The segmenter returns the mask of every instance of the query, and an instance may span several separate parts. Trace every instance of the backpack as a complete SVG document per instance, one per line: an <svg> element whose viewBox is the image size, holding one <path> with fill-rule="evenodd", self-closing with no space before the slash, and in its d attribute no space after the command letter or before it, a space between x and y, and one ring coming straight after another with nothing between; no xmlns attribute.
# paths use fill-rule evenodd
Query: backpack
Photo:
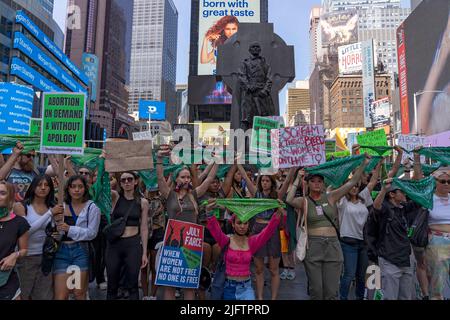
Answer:
<svg viewBox="0 0 450 320"><path fill-rule="evenodd" d="M225 255L227 251L230 244L230 239L228 243L222 250L220 256L216 264L216 268L214 274L213 280L211 286L211 291L210 300L223 300L223 296L225 283L226 279L226 268Z"/></svg>
<svg viewBox="0 0 450 320"><path fill-rule="evenodd" d="M420 208L413 221L411 226L408 230L408 236L413 246L417 247L424 248L428 245L428 221L429 211L424 208Z"/></svg>

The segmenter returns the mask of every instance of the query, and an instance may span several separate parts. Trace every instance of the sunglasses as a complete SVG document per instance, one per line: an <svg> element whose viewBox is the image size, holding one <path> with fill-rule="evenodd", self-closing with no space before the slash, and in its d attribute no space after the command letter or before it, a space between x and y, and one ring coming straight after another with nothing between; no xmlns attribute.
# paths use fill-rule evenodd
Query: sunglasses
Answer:
<svg viewBox="0 0 450 320"><path fill-rule="evenodd" d="M24 156L28 158L34 158L35 156L31 154L25 154Z"/></svg>
<svg viewBox="0 0 450 320"><path fill-rule="evenodd" d="M132 182L134 181L134 178L132 177L128 177L124 178L122 178L119 180L123 183Z"/></svg>
<svg viewBox="0 0 450 320"><path fill-rule="evenodd" d="M446 184L450 185L450 180L445 180L437 179L438 182L442 184Z"/></svg>
<svg viewBox="0 0 450 320"><path fill-rule="evenodd" d="M90 175L90 172L86 171L81 171L80 170L79 175Z"/></svg>

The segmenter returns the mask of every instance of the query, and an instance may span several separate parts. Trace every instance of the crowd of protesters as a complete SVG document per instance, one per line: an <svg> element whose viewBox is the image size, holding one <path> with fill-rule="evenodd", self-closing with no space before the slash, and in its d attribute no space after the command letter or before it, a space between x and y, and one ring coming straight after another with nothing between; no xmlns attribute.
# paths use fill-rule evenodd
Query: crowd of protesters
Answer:
<svg viewBox="0 0 450 320"><path fill-rule="evenodd" d="M381 273L381 290L386 300L443 299L444 286L449 279L450 251L450 167L441 166L432 174L436 184L433 199L433 209L428 211L393 184L393 178L398 176L403 150L397 146L392 169L382 174L384 158L368 174L366 168L371 160L368 154L340 187L331 187L322 174L310 174L303 168L280 170L274 175L261 171L255 166L242 165L235 161L222 176L218 174L220 164L208 163L201 171L198 165L182 166L168 175L164 171L165 160L172 155L169 146L159 148L155 160L157 186L150 188L144 184L138 172L130 171L110 175L111 211L105 213L95 201L93 188L99 173L83 166L78 167L67 157L64 162L66 174L65 181L59 181L55 159L51 159L48 168L37 168L34 164L35 152L25 153L23 145L19 141L8 159L0 162L0 300L82 300L89 299L89 283L96 283L99 290L106 290L106 299L153 300L173 300L181 295L186 300L209 300L210 283L201 281L198 289L159 288L155 284L159 250L162 246L169 218L205 226L202 261L202 271L213 278L221 263L225 265L222 300L261 300L265 298L264 285L270 284L270 299L276 300L284 283L296 279L295 264L302 263L306 272L308 293L312 300L348 300L353 282L355 300L367 299L366 271L371 264L378 265ZM271 199L279 202L281 207L260 212L247 221L217 202L221 199ZM414 151L414 166L405 161L401 179L421 180L424 176L417 147ZM427 243L424 247L412 242L410 232L421 214L426 214ZM296 228L303 219L307 227L306 256L301 263L295 257L297 242ZM104 228L124 222L124 231L113 241L105 237ZM72 287L68 286L73 269L79 270L81 276ZM415 276L421 291L416 293ZM352 151L359 155L359 145ZM270 280L265 282L265 268Z"/></svg>

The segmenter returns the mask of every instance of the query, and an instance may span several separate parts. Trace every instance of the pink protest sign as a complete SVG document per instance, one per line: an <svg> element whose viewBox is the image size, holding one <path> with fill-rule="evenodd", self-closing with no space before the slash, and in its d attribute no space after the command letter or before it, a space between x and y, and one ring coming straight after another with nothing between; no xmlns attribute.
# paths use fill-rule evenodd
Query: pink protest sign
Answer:
<svg viewBox="0 0 450 320"><path fill-rule="evenodd" d="M272 151L274 167L283 169L302 166L306 167L319 165L326 161L325 150L325 139L323 125L314 125L312 126L299 126L271 130Z"/></svg>

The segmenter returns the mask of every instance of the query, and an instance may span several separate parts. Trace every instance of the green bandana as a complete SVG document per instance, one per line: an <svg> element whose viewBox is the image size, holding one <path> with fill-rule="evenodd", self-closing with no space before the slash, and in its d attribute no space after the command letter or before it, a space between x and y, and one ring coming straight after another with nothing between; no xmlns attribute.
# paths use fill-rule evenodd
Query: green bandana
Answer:
<svg viewBox="0 0 450 320"><path fill-rule="evenodd" d="M85 167L91 170L92 171L99 166L100 162L100 158L99 158L102 152L102 150L100 149L86 148L84 150L84 155L82 156L72 156L71 160L74 165L78 167Z"/></svg>
<svg viewBox="0 0 450 320"><path fill-rule="evenodd" d="M285 205L281 206L278 200L270 199L217 199L216 201L217 205L222 206L226 208L230 211L234 213L242 222L246 222L255 216L260 213L268 210L281 208L285 208ZM208 205L208 201L203 201L202 206Z"/></svg>
<svg viewBox="0 0 450 320"><path fill-rule="evenodd" d="M318 166L305 169L307 173L320 175L324 177L326 183L336 188L341 187L347 179L352 171L356 168L361 165L364 160L365 156L363 154L358 156L348 157L328 162Z"/></svg>
<svg viewBox="0 0 450 320"><path fill-rule="evenodd" d="M417 181L413 180L401 180L394 177L392 185L398 188L404 192L409 198L422 206L428 209L433 209L433 196L435 188L436 183L434 177L430 176L430 177Z"/></svg>
<svg viewBox="0 0 450 320"><path fill-rule="evenodd" d="M92 199L97 206L100 210L106 217L109 225L111 222L111 217L110 217L112 206L112 201L110 181L108 172L105 171L105 158L99 158L99 162L97 178L96 182L92 186L89 191Z"/></svg>
<svg viewBox="0 0 450 320"><path fill-rule="evenodd" d="M440 162L438 162L430 165L426 164L422 164L422 170L424 175L427 176L431 175L432 174L442 166L442 163Z"/></svg>
<svg viewBox="0 0 450 320"><path fill-rule="evenodd" d="M0 219L4 218L9 215L10 212L8 208L3 208L5 207L1 208L0 209Z"/></svg>
<svg viewBox="0 0 450 320"><path fill-rule="evenodd" d="M365 173L369 173L373 171L376 167L380 161L384 159L382 156L372 156L372 157L369 163L366 167L365 169Z"/></svg>
<svg viewBox="0 0 450 320"><path fill-rule="evenodd" d="M18 142L16 141L20 141L23 145L24 149L21 154L26 154L34 150L35 151L39 151L40 149L40 137L34 136L28 136L8 135L0 135L0 152L10 148L14 148Z"/></svg>
<svg viewBox="0 0 450 320"><path fill-rule="evenodd" d="M444 166L449 166L450 164L450 147L435 147L431 148L424 148L419 151L419 154L423 155L441 163Z"/></svg>
<svg viewBox="0 0 450 320"><path fill-rule="evenodd" d="M361 150L361 153L365 153L363 149L369 149L373 151L380 156L387 156L391 154L393 149L393 147L385 146L360 146Z"/></svg>

